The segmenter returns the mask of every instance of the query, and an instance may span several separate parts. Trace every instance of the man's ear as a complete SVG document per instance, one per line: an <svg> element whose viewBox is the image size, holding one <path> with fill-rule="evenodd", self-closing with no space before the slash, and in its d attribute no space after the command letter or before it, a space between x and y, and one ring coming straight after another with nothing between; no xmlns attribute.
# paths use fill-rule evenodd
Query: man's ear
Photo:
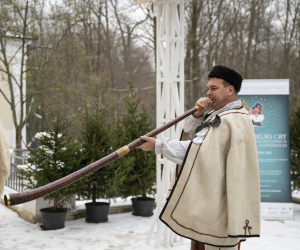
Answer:
<svg viewBox="0 0 300 250"><path fill-rule="evenodd" d="M235 90L234 86L230 85L228 87L228 95L231 96L235 94Z"/></svg>

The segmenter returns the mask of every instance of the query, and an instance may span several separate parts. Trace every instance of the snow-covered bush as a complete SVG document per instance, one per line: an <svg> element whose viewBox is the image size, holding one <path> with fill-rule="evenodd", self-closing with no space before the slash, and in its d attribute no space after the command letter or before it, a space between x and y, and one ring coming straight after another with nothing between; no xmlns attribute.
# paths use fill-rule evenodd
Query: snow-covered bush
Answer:
<svg viewBox="0 0 300 250"><path fill-rule="evenodd" d="M29 153L26 162L26 167L21 168L21 170L23 177L27 182L24 186L28 189L34 189L55 181L68 175L80 169L80 164L82 160L83 156L80 150L79 144L74 142L68 133L71 124L65 121L65 119L60 117L58 111L55 111L55 113L49 112L51 118L51 123L46 125L44 128L45 132L37 134L36 136L39 140L39 146L36 148L27 147ZM81 180L44 197L45 200L54 200L54 205L53 210L55 211L59 208L65 208L67 202L71 201L72 196L76 194L80 190L85 188L85 180Z"/></svg>

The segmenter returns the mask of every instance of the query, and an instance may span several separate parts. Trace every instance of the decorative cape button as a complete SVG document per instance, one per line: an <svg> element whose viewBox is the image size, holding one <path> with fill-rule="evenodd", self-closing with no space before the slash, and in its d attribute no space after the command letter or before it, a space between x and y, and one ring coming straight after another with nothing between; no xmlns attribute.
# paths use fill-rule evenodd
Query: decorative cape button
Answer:
<svg viewBox="0 0 300 250"><path fill-rule="evenodd" d="M202 144L203 143L203 139L200 137L195 137L192 141L193 143L198 144Z"/></svg>
<svg viewBox="0 0 300 250"><path fill-rule="evenodd" d="M203 130L199 132L195 135L198 137L202 137L206 135L207 134L206 131Z"/></svg>

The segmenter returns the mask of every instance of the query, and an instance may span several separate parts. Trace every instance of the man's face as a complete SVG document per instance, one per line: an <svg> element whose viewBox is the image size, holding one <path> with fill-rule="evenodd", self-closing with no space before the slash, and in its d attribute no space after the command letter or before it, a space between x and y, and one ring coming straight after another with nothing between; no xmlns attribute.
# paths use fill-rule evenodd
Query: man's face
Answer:
<svg viewBox="0 0 300 250"><path fill-rule="evenodd" d="M215 110L222 108L230 102L231 102L232 96L234 93L234 87L232 86L224 87L223 83L221 82L224 80L217 78L212 78L208 81L207 88L207 97L211 99L212 103L211 107Z"/></svg>

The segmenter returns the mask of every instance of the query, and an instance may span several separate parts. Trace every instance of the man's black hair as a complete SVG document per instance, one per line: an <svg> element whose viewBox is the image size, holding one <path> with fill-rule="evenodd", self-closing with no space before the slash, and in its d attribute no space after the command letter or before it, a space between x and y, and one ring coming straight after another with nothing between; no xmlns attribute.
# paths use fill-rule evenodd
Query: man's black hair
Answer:
<svg viewBox="0 0 300 250"><path fill-rule="evenodd" d="M237 93L240 91L243 79L241 75L239 73L232 69L225 66L219 65L218 65L214 67L210 73L209 72L208 79L213 78L218 78L222 79L230 84L235 88L235 92ZM222 84L226 87L224 83Z"/></svg>

